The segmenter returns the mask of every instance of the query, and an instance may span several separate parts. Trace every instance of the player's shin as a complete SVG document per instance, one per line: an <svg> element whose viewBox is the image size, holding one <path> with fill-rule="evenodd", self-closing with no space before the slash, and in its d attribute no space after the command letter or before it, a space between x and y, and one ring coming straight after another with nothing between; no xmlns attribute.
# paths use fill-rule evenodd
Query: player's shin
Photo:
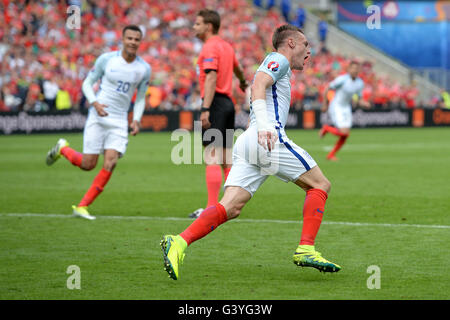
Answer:
<svg viewBox="0 0 450 320"><path fill-rule="evenodd" d="M313 246L322 221L325 205L328 196L326 192L320 189L311 189L307 191L306 196L304 203L303 210L303 224L300 245L309 245Z"/></svg>
<svg viewBox="0 0 450 320"><path fill-rule="evenodd" d="M110 178L112 173L111 171L108 171L103 168L102 168L95 178L91 186L82 199L78 206L81 207L89 206L97 197L103 190Z"/></svg>
<svg viewBox="0 0 450 320"><path fill-rule="evenodd" d="M193 242L202 238L211 232L215 229L220 225L227 221L227 214L225 209L219 202L217 204L208 208L204 210L198 218L184 231L180 235L187 243L189 245Z"/></svg>
<svg viewBox="0 0 450 320"><path fill-rule="evenodd" d="M328 155L329 158L335 156L336 154L342 147L345 143L349 135L347 133L346 135L340 136L340 137L336 143L334 147Z"/></svg>

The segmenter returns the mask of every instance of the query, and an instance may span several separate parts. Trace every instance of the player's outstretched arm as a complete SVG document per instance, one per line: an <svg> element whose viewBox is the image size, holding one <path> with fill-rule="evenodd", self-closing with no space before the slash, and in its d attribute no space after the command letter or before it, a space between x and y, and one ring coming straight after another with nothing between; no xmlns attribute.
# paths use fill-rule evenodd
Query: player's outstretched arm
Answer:
<svg viewBox="0 0 450 320"><path fill-rule="evenodd" d="M274 83L274 81L272 77L266 73L262 72L257 72L251 88L252 90L252 109L255 115L258 133L258 143L266 149L266 150L271 151L274 147L275 143L277 139L277 135L275 130L268 120L267 113L266 98L265 93L266 89Z"/></svg>

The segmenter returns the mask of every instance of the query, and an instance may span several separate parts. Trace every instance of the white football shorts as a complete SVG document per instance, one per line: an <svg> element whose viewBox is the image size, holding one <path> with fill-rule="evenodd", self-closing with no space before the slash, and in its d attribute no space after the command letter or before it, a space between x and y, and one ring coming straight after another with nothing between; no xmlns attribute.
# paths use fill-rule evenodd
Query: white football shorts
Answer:
<svg viewBox="0 0 450 320"><path fill-rule="evenodd" d="M96 112L89 113L84 129L83 144L83 153L88 154L103 154L104 150L111 149L118 151L122 157L126 150L128 142L128 122L121 119L117 119L97 116Z"/></svg>
<svg viewBox="0 0 450 320"><path fill-rule="evenodd" d="M331 104L329 110L329 114L332 122L335 127L340 128L351 128L352 126L352 110L351 106L345 107Z"/></svg>
<svg viewBox="0 0 450 320"><path fill-rule="evenodd" d="M270 153L258 144L256 126L251 126L242 134L237 139L233 149L233 163L227 179L225 183L225 187L232 186L238 186L248 191L252 196L267 178L272 174L285 182L295 181L304 173L317 165L314 159L303 149L287 138L285 134L280 135L273 150Z"/></svg>

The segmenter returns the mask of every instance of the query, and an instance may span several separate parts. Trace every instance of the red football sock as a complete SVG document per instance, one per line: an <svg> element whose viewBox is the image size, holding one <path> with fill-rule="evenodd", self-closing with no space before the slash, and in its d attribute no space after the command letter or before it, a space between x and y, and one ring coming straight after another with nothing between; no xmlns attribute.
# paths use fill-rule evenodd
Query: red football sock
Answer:
<svg viewBox="0 0 450 320"><path fill-rule="evenodd" d="M219 200L219 196L220 190L222 183L222 173L220 165L206 165L206 182L208 194L208 199L207 208L217 204Z"/></svg>
<svg viewBox="0 0 450 320"><path fill-rule="evenodd" d="M303 211L303 224L300 245L313 245L317 234L320 227L324 211L325 204L328 196L326 192L320 189L311 189L306 192L306 197L304 202Z"/></svg>
<svg viewBox="0 0 450 320"><path fill-rule="evenodd" d="M328 125L324 125L323 128L326 131L324 132L328 132L334 135L339 137L344 136L348 136L348 134L344 133L341 132L338 128L331 126Z"/></svg>
<svg viewBox="0 0 450 320"><path fill-rule="evenodd" d="M82 199L78 206L89 206L103 190L105 186L109 180L111 176L112 172L108 171L103 168L102 168L95 178L91 186L86 193Z"/></svg>
<svg viewBox="0 0 450 320"><path fill-rule="evenodd" d="M189 245L193 242L200 239L210 233L220 225L227 221L227 215L224 207L219 203L206 209L199 216L187 229L183 231L180 235L187 243Z"/></svg>
<svg viewBox="0 0 450 320"><path fill-rule="evenodd" d="M224 181L226 181L228 176L231 169L232 168L225 168L223 169L224 173Z"/></svg>
<svg viewBox="0 0 450 320"><path fill-rule="evenodd" d="M67 159L74 165L80 167L82 162L82 157L84 156L80 153L71 148L66 146L61 149L61 154Z"/></svg>
<svg viewBox="0 0 450 320"><path fill-rule="evenodd" d="M328 155L328 157L332 157L333 156L339 151L346 141L349 135L343 135L345 136L341 136L336 143L336 144L333 149L332 149Z"/></svg>

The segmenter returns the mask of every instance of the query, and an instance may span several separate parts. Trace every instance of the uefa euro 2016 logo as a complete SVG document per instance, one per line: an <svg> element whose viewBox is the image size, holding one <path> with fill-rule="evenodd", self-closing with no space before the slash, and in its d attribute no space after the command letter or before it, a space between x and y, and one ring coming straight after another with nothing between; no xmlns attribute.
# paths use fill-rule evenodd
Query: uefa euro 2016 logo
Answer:
<svg viewBox="0 0 450 320"><path fill-rule="evenodd" d="M268 65L268 69L269 69L275 72L278 70L279 66L279 64L275 61L271 61Z"/></svg>

